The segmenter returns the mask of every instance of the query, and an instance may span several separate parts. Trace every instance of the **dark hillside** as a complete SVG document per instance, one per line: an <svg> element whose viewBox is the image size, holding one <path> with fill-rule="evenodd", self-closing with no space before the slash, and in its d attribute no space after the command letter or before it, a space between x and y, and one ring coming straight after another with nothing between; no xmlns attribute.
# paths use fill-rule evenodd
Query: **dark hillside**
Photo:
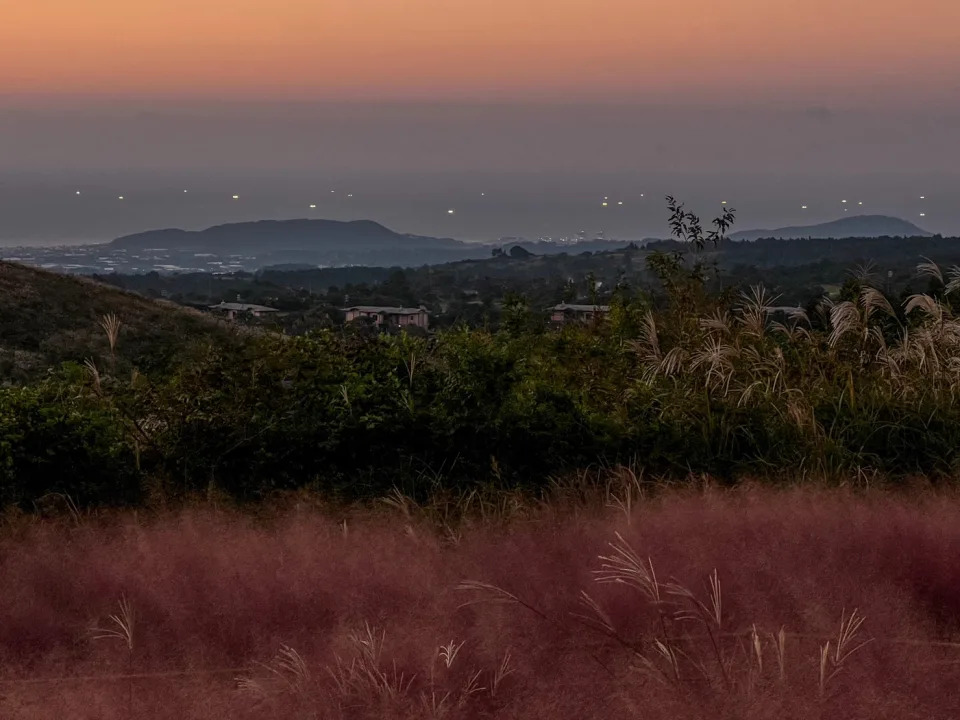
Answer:
<svg viewBox="0 0 960 720"><path fill-rule="evenodd" d="M104 317L113 313L121 323L112 362L145 372L165 369L178 349L199 339L227 342L236 339L233 331L209 317L167 302L153 300L81 277L61 275L13 263L0 262L0 382L32 377L61 362L108 359L112 356L107 334L101 324Z"/></svg>

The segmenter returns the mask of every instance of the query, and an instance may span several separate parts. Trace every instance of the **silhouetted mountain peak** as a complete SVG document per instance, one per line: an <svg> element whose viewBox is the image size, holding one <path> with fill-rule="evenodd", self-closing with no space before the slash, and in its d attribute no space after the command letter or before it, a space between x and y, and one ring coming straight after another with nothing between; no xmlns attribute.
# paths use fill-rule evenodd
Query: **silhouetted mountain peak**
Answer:
<svg viewBox="0 0 960 720"><path fill-rule="evenodd" d="M810 238L814 239L888 237L931 237L931 233L901 218L881 215L857 215L859 216L844 217L834 221L818 224L802 226L791 226L774 229L764 229L741 231L729 235L732 240L750 241L767 238L780 239L799 239Z"/></svg>

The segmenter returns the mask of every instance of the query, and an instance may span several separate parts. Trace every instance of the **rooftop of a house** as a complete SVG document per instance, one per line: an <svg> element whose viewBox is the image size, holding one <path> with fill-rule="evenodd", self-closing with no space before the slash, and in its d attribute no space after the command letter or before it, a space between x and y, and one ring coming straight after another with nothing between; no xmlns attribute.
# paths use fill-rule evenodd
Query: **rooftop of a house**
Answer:
<svg viewBox="0 0 960 720"><path fill-rule="evenodd" d="M243 312L280 312L276 308L254 304L231 302L222 302L218 304L209 306L210 309L215 310Z"/></svg>
<svg viewBox="0 0 960 720"><path fill-rule="evenodd" d="M422 312L426 312L425 308L419 308L379 306L350 306L352 307L342 308L343 312L354 311L365 313L396 315L414 315Z"/></svg>
<svg viewBox="0 0 960 720"><path fill-rule="evenodd" d="M550 308L552 311L568 312L607 312L611 309L609 305L595 305L573 304L561 303Z"/></svg>

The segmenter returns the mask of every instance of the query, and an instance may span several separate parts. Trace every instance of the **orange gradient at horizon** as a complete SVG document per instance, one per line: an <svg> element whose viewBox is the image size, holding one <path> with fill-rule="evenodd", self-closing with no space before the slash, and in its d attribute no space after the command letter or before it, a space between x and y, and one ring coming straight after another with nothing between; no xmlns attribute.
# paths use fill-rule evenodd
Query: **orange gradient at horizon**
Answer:
<svg viewBox="0 0 960 720"><path fill-rule="evenodd" d="M960 3L953 0L806 0L675 0L670 3L641 0L107 0L0 0L0 94L197 94L244 98L298 96L335 99L364 97L627 96L695 90L718 94L759 91L802 92L825 88L842 89L864 83L891 89L925 87L955 92L960 63L955 37L960 23Z"/></svg>

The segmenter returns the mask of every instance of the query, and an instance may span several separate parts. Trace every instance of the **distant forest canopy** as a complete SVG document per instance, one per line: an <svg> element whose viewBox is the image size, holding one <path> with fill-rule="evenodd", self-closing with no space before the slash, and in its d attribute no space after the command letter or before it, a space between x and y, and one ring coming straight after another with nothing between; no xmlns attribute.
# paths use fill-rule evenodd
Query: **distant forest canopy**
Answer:
<svg viewBox="0 0 960 720"><path fill-rule="evenodd" d="M296 316L289 330L304 329L337 320L335 309L350 304L405 306L425 305L434 317L435 327L465 322L474 325L495 320L500 306L506 299L518 297L538 311L560 302L608 302L616 293L626 298L657 292L658 282L649 260L658 255L681 255L702 263L712 290L736 290L762 283L783 305L808 306L825 295L836 294L855 272L872 272L876 283L887 295L896 296L927 290L928 281L917 277L916 266L929 257L944 266L960 265L960 238L933 236L908 238L892 237L869 238L735 241L723 240L698 251L688 243L675 240L651 242L641 247L632 243L616 250L539 255L509 247L492 257L411 268L376 266L313 268L269 267L255 273L211 274L207 273L110 275L98 279L127 290L197 306L237 300L268 305Z"/></svg>

